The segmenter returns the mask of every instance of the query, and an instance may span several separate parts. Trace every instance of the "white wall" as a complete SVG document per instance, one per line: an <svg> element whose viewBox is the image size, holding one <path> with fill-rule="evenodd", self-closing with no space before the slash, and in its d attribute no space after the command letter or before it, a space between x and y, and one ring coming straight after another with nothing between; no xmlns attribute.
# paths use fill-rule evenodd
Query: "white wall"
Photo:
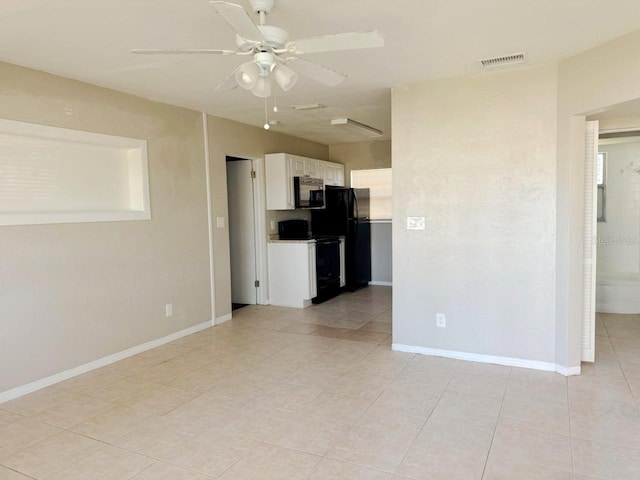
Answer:
<svg viewBox="0 0 640 480"><path fill-rule="evenodd" d="M395 344L499 356L554 363L555 247L555 174L557 79L557 66L540 66L482 74L472 78L427 82L393 90L392 94L394 219L393 240L394 315L393 336ZM426 216L426 231L409 231L405 228L407 216ZM447 329L436 328L436 311L447 315Z"/></svg>
<svg viewBox="0 0 640 480"><path fill-rule="evenodd" d="M640 167L640 142L635 142L600 145L599 152L607 152L606 201L606 222L598 222L597 274L607 273L640 273L640 174L634 170Z"/></svg>

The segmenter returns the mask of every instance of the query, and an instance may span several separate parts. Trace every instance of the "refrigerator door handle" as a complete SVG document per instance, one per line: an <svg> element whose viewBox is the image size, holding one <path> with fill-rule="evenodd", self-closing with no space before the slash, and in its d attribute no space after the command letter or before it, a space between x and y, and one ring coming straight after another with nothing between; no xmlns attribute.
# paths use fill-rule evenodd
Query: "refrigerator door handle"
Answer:
<svg viewBox="0 0 640 480"><path fill-rule="evenodd" d="M355 218L359 218L359 210L358 199L357 194L355 190L353 190L353 194L355 207L356 211L355 214Z"/></svg>

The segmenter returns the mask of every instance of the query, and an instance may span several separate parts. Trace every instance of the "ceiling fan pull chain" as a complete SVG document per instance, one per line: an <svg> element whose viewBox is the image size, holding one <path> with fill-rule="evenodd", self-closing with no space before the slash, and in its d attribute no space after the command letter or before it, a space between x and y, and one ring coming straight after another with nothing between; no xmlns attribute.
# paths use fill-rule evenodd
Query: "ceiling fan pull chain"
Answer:
<svg viewBox="0 0 640 480"><path fill-rule="evenodd" d="M277 97L274 93L273 99L274 97L274 101L273 112L277 113L278 111L277 101Z"/></svg>
<svg viewBox="0 0 640 480"><path fill-rule="evenodd" d="M268 119L268 102L267 97L264 98L265 112L265 118L264 129L269 131L270 127Z"/></svg>

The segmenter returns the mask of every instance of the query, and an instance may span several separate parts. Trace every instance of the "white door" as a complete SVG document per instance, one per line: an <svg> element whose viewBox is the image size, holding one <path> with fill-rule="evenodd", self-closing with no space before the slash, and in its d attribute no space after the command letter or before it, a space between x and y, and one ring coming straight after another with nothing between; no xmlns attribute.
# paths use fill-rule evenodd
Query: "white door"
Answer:
<svg viewBox="0 0 640 480"><path fill-rule="evenodd" d="M583 283L582 340L582 361L589 362L595 362L595 320L596 314L595 310L596 298L596 270L597 248L596 242L597 230L597 185L596 176L599 126L597 121L586 122L585 161L585 181L584 188L585 194L584 201L585 205L584 230Z"/></svg>
<svg viewBox="0 0 640 480"><path fill-rule="evenodd" d="M257 304L256 268L255 221L252 170L252 161L243 159L228 159L226 163L227 171L228 204L229 218L230 253L231 263L231 281L232 303L237 304Z"/></svg>

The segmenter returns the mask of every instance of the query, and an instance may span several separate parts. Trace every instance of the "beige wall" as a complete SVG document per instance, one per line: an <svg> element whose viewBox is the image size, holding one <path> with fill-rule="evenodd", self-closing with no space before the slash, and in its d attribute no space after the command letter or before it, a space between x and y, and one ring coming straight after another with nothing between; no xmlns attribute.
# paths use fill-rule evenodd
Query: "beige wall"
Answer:
<svg viewBox="0 0 640 480"><path fill-rule="evenodd" d="M393 339L395 344L417 347L497 356L552 363L555 359L554 325L555 285L555 166L557 99L557 66L539 66L484 74L470 78L427 82L393 90L393 129L394 253L393 257L394 311ZM405 227L407 216L426 216L426 231L408 231ZM447 328L436 328L436 313L446 313Z"/></svg>
<svg viewBox="0 0 640 480"><path fill-rule="evenodd" d="M0 64L0 102L2 118L148 140L152 221L1 227L0 297L3 314L0 323L0 393L126 349L211 320L204 141L201 114L7 64ZM326 160L330 157L327 146L208 116L213 217L225 217L225 228L213 230L217 318L231 313L229 241L227 226L226 155L257 159L266 153L285 152ZM268 229L270 221L299 216L301 212L265 212ZM165 318L165 303L173 303L174 317Z"/></svg>
<svg viewBox="0 0 640 480"><path fill-rule="evenodd" d="M427 230L423 234L408 232L397 225L394 231L394 342L401 343L415 335L420 345L553 362L575 372L581 361L582 278L585 117L640 97L640 65L635 61L640 45L640 30L561 62L557 67L541 67L501 72L464 80L452 80L416 85L393 92L394 216L427 215ZM498 300L481 305L478 298L463 295L469 283L481 285L483 275L501 279L498 283L489 280L490 292L520 266L514 252L506 245L505 256L489 257L482 268L468 258L459 261L466 248L486 258L491 249L477 248L491 236L483 230L486 225L472 229L476 216L468 212L490 206L500 218L484 217L499 241L515 241L527 255L539 259L513 277L513 290L505 289L507 299L524 291L535 292L535 298L524 299L511 313ZM503 171L501 181L526 198L503 205L488 200L491 193L475 192L470 178L472 170L456 172L463 165L472 166L471 157L482 163L489 157L511 160L497 168L477 170L476 183L484 185L488 177ZM520 205L531 206L530 231L535 243L503 228ZM463 329L455 332L433 330L433 313L452 306L456 322L460 312L478 312L471 316L463 315ZM512 178L508 171L527 165L533 156L538 160ZM534 184L546 192L528 197L525 192ZM448 287L442 292L433 282L433 275L445 275L437 280ZM530 289L542 280L553 288ZM460 239L467 235L475 237L467 246ZM551 311L534 306L556 304ZM555 191L551 201L547 195L549 186ZM514 339L512 347L506 347L506 338ZM469 342L469 335L478 335L477 341ZM459 234L450 237L451 229ZM550 351L550 340L556 346ZM557 68L557 75L548 73ZM540 149L552 146L552 151Z"/></svg>
<svg viewBox="0 0 640 480"><path fill-rule="evenodd" d="M205 176L201 115L195 112L160 104L74 81L0 63L0 116L7 119L148 140L150 190L152 217L150 221L113 222L0 227L0 392L5 391L192 326L211 320ZM173 303L174 317L165 318L165 303Z"/></svg>
<svg viewBox="0 0 640 480"><path fill-rule="evenodd" d="M347 144L333 145L329 147L330 160L345 165L345 185L350 186L350 173L352 170L363 169L388 168L392 166L391 157L391 140L384 141L373 141Z"/></svg>
<svg viewBox="0 0 640 480"><path fill-rule="evenodd" d="M208 124L212 193L213 217L228 217L226 178L226 155L252 159L258 159L269 153L284 152L324 160L329 160L329 150L327 146L250 126L215 117L208 117ZM222 318L231 313L231 297L229 240L228 221L225 221L225 229L214 228L215 292L216 318ZM267 230L268 234L271 220L277 221L287 218L298 218L309 214L299 211L285 212L265 211Z"/></svg>

